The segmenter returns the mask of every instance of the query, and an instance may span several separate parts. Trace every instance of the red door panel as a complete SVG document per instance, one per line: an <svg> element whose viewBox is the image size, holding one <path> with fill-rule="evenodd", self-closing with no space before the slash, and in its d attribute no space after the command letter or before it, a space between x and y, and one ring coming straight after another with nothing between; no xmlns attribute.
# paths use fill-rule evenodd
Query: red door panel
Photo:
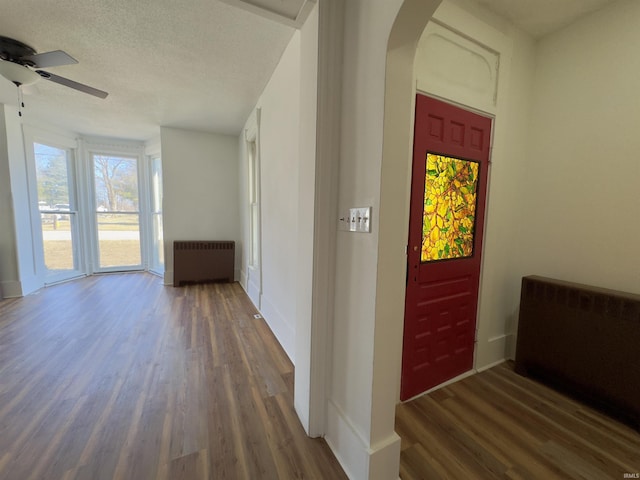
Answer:
<svg viewBox="0 0 640 480"><path fill-rule="evenodd" d="M486 189L490 150L491 120L443 102L418 94L416 101L416 109L409 237L407 291L406 296L401 395L403 401L471 369L473 361Z"/></svg>

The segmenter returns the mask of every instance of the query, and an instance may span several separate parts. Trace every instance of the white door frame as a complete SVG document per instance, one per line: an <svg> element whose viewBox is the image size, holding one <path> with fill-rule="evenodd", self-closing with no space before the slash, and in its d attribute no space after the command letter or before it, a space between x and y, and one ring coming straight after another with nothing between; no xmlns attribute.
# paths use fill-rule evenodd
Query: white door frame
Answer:
<svg viewBox="0 0 640 480"><path fill-rule="evenodd" d="M249 222L249 240L247 247L247 293L256 307L260 310L262 298L262 234L261 195L261 186L260 137L260 125L261 109L257 107L248 122L249 126L245 130L245 139L248 167L248 190L249 196L248 200L249 208L248 216ZM257 247L253 252L254 236ZM255 224L253 218L254 210L257 217Z"/></svg>

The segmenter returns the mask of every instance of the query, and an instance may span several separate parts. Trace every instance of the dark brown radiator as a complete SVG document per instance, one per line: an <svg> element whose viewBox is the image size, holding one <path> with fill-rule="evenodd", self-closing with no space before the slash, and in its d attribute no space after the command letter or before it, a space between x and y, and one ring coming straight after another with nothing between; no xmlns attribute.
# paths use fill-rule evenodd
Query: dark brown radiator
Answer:
<svg viewBox="0 0 640 480"><path fill-rule="evenodd" d="M235 242L231 241L174 241L173 247L174 257L174 275L173 286L179 286L185 283L224 280L230 282L234 280L234 272Z"/></svg>
<svg viewBox="0 0 640 480"><path fill-rule="evenodd" d="M518 373L539 379L572 395L576 396L640 429L640 295L598 288L535 276L523 277L522 286L515 368Z"/></svg>

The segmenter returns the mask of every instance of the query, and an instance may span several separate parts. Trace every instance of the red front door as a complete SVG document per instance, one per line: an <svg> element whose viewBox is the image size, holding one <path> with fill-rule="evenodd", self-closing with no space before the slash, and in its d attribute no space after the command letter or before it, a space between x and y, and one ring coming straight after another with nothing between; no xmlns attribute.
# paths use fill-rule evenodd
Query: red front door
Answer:
<svg viewBox="0 0 640 480"><path fill-rule="evenodd" d="M491 133L491 119L467 111L443 102L418 94L416 101L416 109L408 252L408 270L405 309L401 396L403 401L472 369L473 358L485 204Z"/></svg>

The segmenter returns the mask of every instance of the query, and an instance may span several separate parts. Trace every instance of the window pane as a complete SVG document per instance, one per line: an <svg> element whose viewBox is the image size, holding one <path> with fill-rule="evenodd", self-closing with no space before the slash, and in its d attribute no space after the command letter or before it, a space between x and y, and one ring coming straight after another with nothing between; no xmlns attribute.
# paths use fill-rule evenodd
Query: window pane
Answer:
<svg viewBox="0 0 640 480"><path fill-rule="evenodd" d="M423 219L423 229L421 261L425 262L437 260L470 257L473 252L477 181L479 164L474 162L427 153Z"/></svg>
<svg viewBox="0 0 640 480"><path fill-rule="evenodd" d="M101 268L109 267L130 266L137 266L141 264L140 234L139 227L139 217L138 213L126 214L97 213L98 232L99 254L99 263Z"/></svg>
<svg viewBox="0 0 640 480"><path fill-rule="evenodd" d="M100 268L125 267L136 267L142 265L141 256L138 183L137 158L106 155L93 155L94 166L96 213L98 236L99 264Z"/></svg>
<svg viewBox="0 0 640 480"><path fill-rule="evenodd" d="M75 262L73 246L72 225L72 221L75 221L75 215L62 215L54 213L41 213L41 225L42 229L45 267L49 270L75 270Z"/></svg>
<svg viewBox="0 0 640 480"><path fill-rule="evenodd" d="M57 205L65 205L68 209L70 201L69 198L69 188L67 155L65 150L36 143L35 142L34 147L36 166L36 173L38 193L38 198L40 210L52 209Z"/></svg>
<svg viewBox="0 0 640 480"><path fill-rule="evenodd" d="M69 164L66 150L37 143L34 144L38 206L40 212L43 243L44 262L47 270L53 271L76 270L72 231L76 217L72 212L69 190L70 178Z"/></svg>
<svg viewBox="0 0 640 480"><path fill-rule="evenodd" d="M138 203L138 193L137 160L134 158L118 157L102 155L94 155L95 188L96 194L96 205L98 211L137 212L139 208Z"/></svg>

